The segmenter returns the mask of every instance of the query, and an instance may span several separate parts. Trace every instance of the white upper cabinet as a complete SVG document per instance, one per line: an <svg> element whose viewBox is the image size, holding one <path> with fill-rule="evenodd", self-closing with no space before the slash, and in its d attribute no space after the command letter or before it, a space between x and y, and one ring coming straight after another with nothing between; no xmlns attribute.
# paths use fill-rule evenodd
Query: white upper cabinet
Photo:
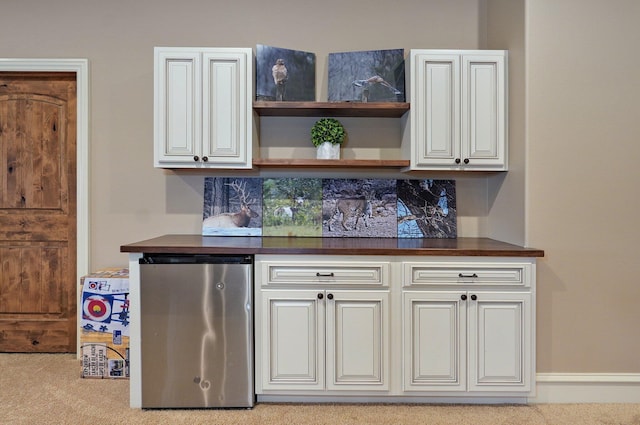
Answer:
<svg viewBox="0 0 640 425"><path fill-rule="evenodd" d="M155 47L154 99L154 139L155 143L154 166L161 168L252 168L252 99L253 57L251 48L175 48Z"/></svg>
<svg viewBox="0 0 640 425"><path fill-rule="evenodd" d="M412 170L448 170L507 171L507 148L507 52L491 50L465 51L451 50L411 50L410 56L411 136L411 152L410 165Z"/></svg>

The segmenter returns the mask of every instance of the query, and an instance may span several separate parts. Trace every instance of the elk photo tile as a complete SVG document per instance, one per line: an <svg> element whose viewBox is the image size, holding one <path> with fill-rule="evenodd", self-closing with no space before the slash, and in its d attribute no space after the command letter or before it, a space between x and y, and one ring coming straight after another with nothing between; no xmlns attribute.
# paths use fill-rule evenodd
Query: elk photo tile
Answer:
<svg viewBox="0 0 640 425"><path fill-rule="evenodd" d="M392 49L390 50L380 50L334 53L329 53L328 70L328 101L367 102L405 102L405 66L403 49Z"/></svg>
<svg viewBox="0 0 640 425"><path fill-rule="evenodd" d="M423 180L398 180L397 185L398 238L457 238L457 212L455 180L441 180L425 179Z"/></svg>
<svg viewBox="0 0 640 425"><path fill-rule="evenodd" d="M315 101L315 79L316 57L314 53L263 45L256 45L256 100L263 101Z"/></svg>
<svg viewBox="0 0 640 425"><path fill-rule="evenodd" d="M210 236L262 236L262 178L238 178L204 177L203 213L202 234Z"/></svg>
<svg viewBox="0 0 640 425"><path fill-rule="evenodd" d="M265 178L263 182L263 236L312 237L322 237L321 219L322 209L322 178Z"/></svg>
<svg viewBox="0 0 640 425"><path fill-rule="evenodd" d="M397 206L396 179L323 179L322 224L322 237L382 237L395 238L397 234Z"/></svg>

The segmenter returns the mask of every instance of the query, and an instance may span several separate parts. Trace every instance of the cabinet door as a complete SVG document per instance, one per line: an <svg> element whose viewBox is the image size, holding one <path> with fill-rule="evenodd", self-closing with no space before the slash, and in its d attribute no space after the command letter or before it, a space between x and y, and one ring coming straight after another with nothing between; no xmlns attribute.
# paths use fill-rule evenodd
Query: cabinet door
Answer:
<svg viewBox="0 0 640 425"><path fill-rule="evenodd" d="M324 390L324 354L325 350L324 337L324 327L325 313L324 304L317 295L323 291L271 290L263 290L262 297L261 338L262 344L259 358L262 358L262 388L266 390Z"/></svg>
<svg viewBox="0 0 640 425"><path fill-rule="evenodd" d="M471 292L468 302L469 316L469 391L530 391L532 377L530 352L533 346L531 315L531 294L527 293L478 292Z"/></svg>
<svg viewBox="0 0 640 425"><path fill-rule="evenodd" d="M463 165L468 168L477 168L501 170L506 170L506 100L505 55L484 55L463 55L462 60L461 144Z"/></svg>
<svg viewBox="0 0 640 425"><path fill-rule="evenodd" d="M250 49L239 49L232 51L210 49L204 52L202 61L203 89L203 127L202 131L203 143L202 159L210 166L223 165L231 165L235 167L251 167L252 120L251 103L251 61L252 57Z"/></svg>
<svg viewBox="0 0 640 425"><path fill-rule="evenodd" d="M462 299L466 292L424 292L404 292L403 309L404 313L403 336L404 354L403 363L405 391L466 391L466 301Z"/></svg>
<svg viewBox="0 0 640 425"><path fill-rule="evenodd" d="M389 387L389 363L388 292L344 291L332 290L326 292L327 325L326 330L327 348L327 389L334 390L387 391Z"/></svg>
<svg viewBox="0 0 640 425"><path fill-rule="evenodd" d="M413 160L417 168L431 167L442 168L456 168L456 161L460 156L460 56L453 54L418 54L413 56L412 85L411 83L413 97L411 103Z"/></svg>
<svg viewBox="0 0 640 425"><path fill-rule="evenodd" d="M202 82L201 71L201 54L195 50L185 49L174 49L162 50L156 49L155 56L155 106L154 116L155 162L156 167L167 166L171 164L186 164L190 166L194 165L194 157L201 157L202 144L201 103Z"/></svg>

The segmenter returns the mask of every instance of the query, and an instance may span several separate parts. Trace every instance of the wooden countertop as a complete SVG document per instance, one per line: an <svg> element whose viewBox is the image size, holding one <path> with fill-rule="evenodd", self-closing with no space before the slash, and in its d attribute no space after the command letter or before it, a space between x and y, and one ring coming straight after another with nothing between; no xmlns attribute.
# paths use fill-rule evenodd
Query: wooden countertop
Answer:
<svg viewBox="0 0 640 425"><path fill-rule="evenodd" d="M544 257L544 250L522 247L487 238L427 239L364 238L260 237L224 237L193 235L165 235L154 238L121 246L119 251L128 253L169 254L266 254L353 255L413 255L436 256Z"/></svg>

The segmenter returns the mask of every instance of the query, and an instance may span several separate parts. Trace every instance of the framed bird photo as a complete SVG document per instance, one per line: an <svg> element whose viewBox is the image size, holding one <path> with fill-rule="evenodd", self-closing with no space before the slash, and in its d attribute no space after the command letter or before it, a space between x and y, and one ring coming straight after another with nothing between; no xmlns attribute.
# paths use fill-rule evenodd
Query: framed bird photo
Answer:
<svg viewBox="0 0 640 425"><path fill-rule="evenodd" d="M262 45L257 45L256 50L256 100L261 101L315 101L315 79L316 57L314 53Z"/></svg>
<svg viewBox="0 0 640 425"><path fill-rule="evenodd" d="M405 102L405 66L403 49L393 49L389 50L381 50L335 53L329 53L328 74L328 101L333 102L341 101L354 102Z"/></svg>

